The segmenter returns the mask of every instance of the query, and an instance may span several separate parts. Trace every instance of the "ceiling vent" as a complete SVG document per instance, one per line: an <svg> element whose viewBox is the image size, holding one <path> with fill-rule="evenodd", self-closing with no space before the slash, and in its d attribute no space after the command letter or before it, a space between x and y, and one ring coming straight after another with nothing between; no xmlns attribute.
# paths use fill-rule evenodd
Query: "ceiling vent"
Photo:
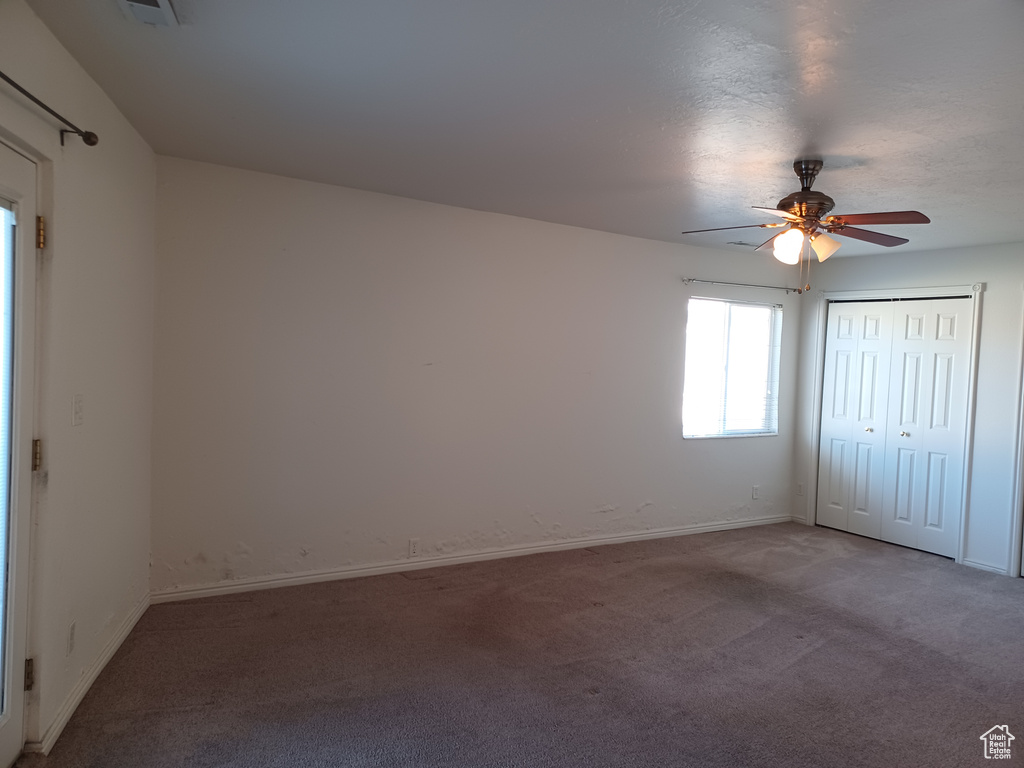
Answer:
<svg viewBox="0 0 1024 768"><path fill-rule="evenodd" d="M173 9L169 0L117 0L126 18L149 25L175 27L178 23Z"/></svg>

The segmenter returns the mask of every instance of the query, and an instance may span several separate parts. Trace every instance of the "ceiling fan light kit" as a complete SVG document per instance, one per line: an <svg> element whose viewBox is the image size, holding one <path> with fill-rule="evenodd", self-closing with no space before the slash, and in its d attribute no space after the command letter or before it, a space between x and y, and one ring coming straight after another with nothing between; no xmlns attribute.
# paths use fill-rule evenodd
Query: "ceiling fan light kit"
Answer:
<svg viewBox="0 0 1024 768"><path fill-rule="evenodd" d="M841 243L823 232L816 232L809 237L810 244L817 256L819 263L826 260L839 249Z"/></svg>
<svg viewBox="0 0 1024 768"><path fill-rule="evenodd" d="M793 227L773 238L773 247L774 257L779 261L788 265L794 265L799 262L804 243L804 232L798 228Z"/></svg>
<svg viewBox="0 0 1024 768"><path fill-rule="evenodd" d="M687 234L743 228L787 228L755 249L762 250L771 245L776 259L791 266L801 263L805 244L809 243L819 262L824 262L840 248L841 243L829 235L836 234L887 247L891 247L906 243L907 239L859 228L851 225L869 224L919 224L930 223L930 219L918 211L902 211L838 215L829 215L836 202L827 195L812 189L812 185L823 166L821 159L799 159L794 164L794 170L801 183L801 190L784 197L775 208L754 206L754 208L785 219L785 223L771 223L688 231L681 234Z"/></svg>

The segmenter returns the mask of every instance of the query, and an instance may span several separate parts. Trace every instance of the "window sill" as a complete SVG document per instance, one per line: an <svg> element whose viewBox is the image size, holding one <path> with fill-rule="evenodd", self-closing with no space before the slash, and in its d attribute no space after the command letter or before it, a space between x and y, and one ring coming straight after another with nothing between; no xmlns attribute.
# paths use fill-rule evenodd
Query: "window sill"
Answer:
<svg viewBox="0 0 1024 768"><path fill-rule="evenodd" d="M740 438L761 437L777 437L779 432L749 432L725 434L705 435L682 435L684 440L694 440Z"/></svg>

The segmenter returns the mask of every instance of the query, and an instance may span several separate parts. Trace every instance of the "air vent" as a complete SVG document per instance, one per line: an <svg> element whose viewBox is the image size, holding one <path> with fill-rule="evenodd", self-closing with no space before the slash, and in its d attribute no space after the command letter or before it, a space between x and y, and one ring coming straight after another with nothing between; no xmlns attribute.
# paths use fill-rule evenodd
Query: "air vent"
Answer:
<svg viewBox="0 0 1024 768"><path fill-rule="evenodd" d="M178 23L174 11L169 0L117 0L127 19L154 26L162 26L175 27Z"/></svg>

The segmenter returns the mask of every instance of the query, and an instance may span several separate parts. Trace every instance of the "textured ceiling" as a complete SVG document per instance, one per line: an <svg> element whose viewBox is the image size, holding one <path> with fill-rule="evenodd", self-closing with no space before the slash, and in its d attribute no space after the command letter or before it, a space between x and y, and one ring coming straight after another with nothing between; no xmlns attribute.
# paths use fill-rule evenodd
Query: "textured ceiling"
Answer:
<svg viewBox="0 0 1024 768"><path fill-rule="evenodd" d="M876 227L912 240L893 252L1024 240L1024 0L840 0L817 2L790 0L429 0L173 0L182 26L156 29L127 20L114 0L29 0L29 4L159 153L483 210L668 241L735 249L728 241L765 239L757 229L682 237L681 230L775 221L749 206L771 206L800 187L791 165L798 156L817 155L826 161L815 188L836 198L835 214L917 208L932 217L932 225ZM846 239L840 255L878 252L879 247Z"/></svg>

